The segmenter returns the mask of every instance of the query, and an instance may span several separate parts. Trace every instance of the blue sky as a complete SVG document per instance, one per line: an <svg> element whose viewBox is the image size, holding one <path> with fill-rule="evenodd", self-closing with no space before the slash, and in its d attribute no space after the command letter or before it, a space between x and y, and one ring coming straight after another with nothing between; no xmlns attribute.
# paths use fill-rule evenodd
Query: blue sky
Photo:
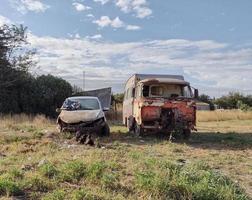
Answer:
<svg viewBox="0 0 252 200"><path fill-rule="evenodd" d="M36 58L39 66L31 71L37 74L45 74L50 73L65 78L73 84L82 86L82 70L86 71L86 89L91 89L112 85L114 93L122 91L124 82L132 73L148 73L181 74L203 93L207 93L213 96L219 96L230 91L240 91L244 93L252 93L252 82L251 78L252 72L252 1L248 0L189 0L74 0L1 0L0 7L0 25L4 23L21 23L29 28L29 40L32 46L37 49Z"/></svg>

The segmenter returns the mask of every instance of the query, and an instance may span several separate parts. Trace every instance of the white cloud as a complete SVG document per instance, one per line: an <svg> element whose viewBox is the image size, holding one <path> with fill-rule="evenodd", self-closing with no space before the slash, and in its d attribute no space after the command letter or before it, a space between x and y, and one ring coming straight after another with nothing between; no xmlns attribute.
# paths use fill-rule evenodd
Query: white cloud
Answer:
<svg viewBox="0 0 252 200"><path fill-rule="evenodd" d="M131 12L135 13L136 17L140 18L144 18L149 16L152 14L152 10L148 7L148 4L146 0L113 0L115 1L109 0L94 0L94 2L99 2L103 5L111 1L115 3L116 6L120 8L120 10L124 12L125 13L131 13Z"/></svg>
<svg viewBox="0 0 252 200"><path fill-rule="evenodd" d="M80 36L77 32L75 35L75 38L79 39L80 37Z"/></svg>
<svg viewBox="0 0 252 200"><path fill-rule="evenodd" d="M74 2L72 5L74 6L76 10L80 12L81 11L89 10L92 8L88 6L84 6L86 5L80 3Z"/></svg>
<svg viewBox="0 0 252 200"><path fill-rule="evenodd" d="M120 17L116 17L115 19L111 21L111 26L115 28L120 28L124 26L124 22L123 22L118 18Z"/></svg>
<svg viewBox="0 0 252 200"><path fill-rule="evenodd" d="M184 75L188 78L195 80L192 84L200 88L201 92L213 95L220 95L225 92L239 90L245 92L251 91L252 79L251 80L252 66L252 47L234 47L230 45L209 40L195 41L174 39L166 40L157 40L141 42L117 43L93 40L89 38L75 38L71 39L47 37L38 37L30 34L29 39L32 46L36 48L38 53L37 57L40 68L36 73L51 73L66 79L72 83L81 86L82 81L82 71L86 70L86 77L87 89L92 89L101 87L112 86L114 91L122 91L124 83L131 74L136 73L161 73L166 74L179 73Z"/></svg>
<svg viewBox="0 0 252 200"><path fill-rule="evenodd" d="M42 3L42 1L40 0L10 0L12 4L13 7L17 9L17 10L23 14L25 14L29 11L35 12L39 13L37 12L45 12L45 10L47 10L50 6L46 4Z"/></svg>
<svg viewBox="0 0 252 200"><path fill-rule="evenodd" d="M151 15L152 14L152 10L149 8L147 3L146 0L116 0L116 6L118 6L122 11L126 13L133 12L137 15L135 16L139 18L144 18Z"/></svg>
<svg viewBox="0 0 252 200"><path fill-rule="evenodd" d="M94 18L94 15L92 14L87 14L86 16L89 18Z"/></svg>
<svg viewBox="0 0 252 200"><path fill-rule="evenodd" d="M114 18L116 19L111 19L107 16L101 16L101 18L97 20L95 20L92 22L98 25L98 26L102 28L111 26L112 27L116 29L119 28L125 28L127 30L139 30L140 28L139 26L131 25L126 25L122 20L121 21L119 17Z"/></svg>
<svg viewBox="0 0 252 200"><path fill-rule="evenodd" d="M126 30L140 30L141 28L141 27L134 25L127 25L126 28Z"/></svg>
<svg viewBox="0 0 252 200"><path fill-rule="evenodd" d="M134 9L136 12L137 17L140 18L144 18L151 15L152 14L152 10L150 8L144 7L134 7Z"/></svg>
<svg viewBox="0 0 252 200"><path fill-rule="evenodd" d="M6 24L11 24L12 23L11 20L1 15L0 16L0 26L2 26Z"/></svg>
<svg viewBox="0 0 252 200"><path fill-rule="evenodd" d="M98 20L93 21L94 24L95 22L98 26L103 27L110 26L111 24L111 19L107 16L100 16L102 17Z"/></svg>
<svg viewBox="0 0 252 200"><path fill-rule="evenodd" d="M103 5L109 2L111 0L94 0L94 2L99 2Z"/></svg>
<svg viewBox="0 0 252 200"><path fill-rule="evenodd" d="M88 36L85 38L89 39L98 40L103 38L101 34L97 34L92 36Z"/></svg>

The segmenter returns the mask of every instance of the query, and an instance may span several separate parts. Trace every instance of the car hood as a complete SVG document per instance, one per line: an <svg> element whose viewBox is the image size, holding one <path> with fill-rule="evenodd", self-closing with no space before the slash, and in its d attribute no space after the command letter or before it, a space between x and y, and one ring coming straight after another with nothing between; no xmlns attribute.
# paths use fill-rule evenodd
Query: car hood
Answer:
<svg viewBox="0 0 252 200"><path fill-rule="evenodd" d="M59 116L59 117L63 122L68 123L74 123L85 122L92 121L97 119L101 111L102 110L80 110L72 111L62 110Z"/></svg>

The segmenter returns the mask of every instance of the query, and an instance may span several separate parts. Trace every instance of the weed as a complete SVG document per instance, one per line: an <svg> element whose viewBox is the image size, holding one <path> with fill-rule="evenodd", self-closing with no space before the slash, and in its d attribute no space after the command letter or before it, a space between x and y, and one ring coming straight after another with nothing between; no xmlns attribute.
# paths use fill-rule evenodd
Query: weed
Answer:
<svg viewBox="0 0 252 200"><path fill-rule="evenodd" d="M25 176L24 175L23 171L19 170L15 168L11 169L9 172L10 176L14 179L21 179Z"/></svg>
<svg viewBox="0 0 252 200"><path fill-rule="evenodd" d="M0 181L0 196L6 195L7 196L12 196L19 195L23 194L23 192L19 186L13 181L9 179L5 178L1 178Z"/></svg>
<svg viewBox="0 0 252 200"><path fill-rule="evenodd" d="M59 176L62 181L73 182L77 182L86 175L86 167L83 162L76 160L75 161L71 161L63 165L63 167L61 168Z"/></svg>
<svg viewBox="0 0 252 200"><path fill-rule="evenodd" d="M73 133L69 132L63 132L61 135L63 139L72 139L75 135Z"/></svg>
<svg viewBox="0 0 252 200"><path fill-rule="evenodd" d="M36 192L37 191L42 192L46 192L53 189L54 187L53 183L44 178L37 175L36 175L32 177L26 177L26 179L23 184L23 187L27 190L28 188L28 190Z"/></svg>
<svg viewBox="0 0 252 200"><path fill-rule="evenodd" d="M107 165L103 162L99 162L101 161L93 163L89 166L88 170L88 174L89 178L94 180L96 179L100 179L103 175L105 168L106 170Z"/></svg>
<svg viewBox="0 0 252 200"><path fill-rule="evenodd" d="M143 189L150 190L152 190L155 184L155 182L156 174L154 172L150 171L141 171L143 172L138 171L138 173L137 171L135 175L136 179L136 182L137 186L138 186Z"/></svg>
<svg viewBox="0 0 252 200"><path fill-rule="evenodd" d="M108 188L112 189L116 188L119 183L118 182L118 175L114 173L106 173L105 175L104 173L101 179L101 183L103 188Z"/></svg>
<svg viewBox="0 0 252 200"><path fill-rule="evenodd" d="M40 131L37 130L33 132L33 138L36 139L41 139L44 135L44 133Z"/></svg>
<svg viewBox="0 0 252 200"><path fill-rule="evenodd" d="M64 190L58 189L56 191L55 189L52 193L48 193L44 198L43 196L42 200L64 200L65 198L66 192Z"/></svg>
<svg viewBox="0 0 252 200"><path fill-rule="evenodd" d="M131 151L129 154L129 155L132 159L136 160L141 159L139 158L143 155L139 152L137 151Z"/></svg>
<svg viewBox="0 0 252 200"><path fill-rule="evenodd" d="M19 142L24 140L28 140L30 138L26 136L19 136L12 134L14 135L9 136L4 138L4 143L8 144L16 142Z"/></svg>
<svg viewBox="0 0 252 200"><path fill-rule="evenodd" d="M100 200L105 199L97 195L93 194L90 192L84 189L77 189L79 190L74 190L71 195L71 199L74 200Z"/></svg>
<svg viewBox="0 0 252 200"><path fill-rule="evenodd" d="M39 169L42 175L47 177L49 178L53 178L57 176L59 172L59 171L53 164L49 163L46 163L42 165Z"/></svg>

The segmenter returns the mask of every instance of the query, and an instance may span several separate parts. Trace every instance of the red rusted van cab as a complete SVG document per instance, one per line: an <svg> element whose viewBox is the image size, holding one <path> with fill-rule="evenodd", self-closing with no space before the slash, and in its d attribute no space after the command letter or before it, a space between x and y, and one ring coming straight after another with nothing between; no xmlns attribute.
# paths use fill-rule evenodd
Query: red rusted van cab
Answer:
<svg viewBox="0 0 252 200"><path fill-rule="evenodd" d="M196 121L196 107L195 98L198 94L198 90L194 88L194 93L189 83L184 80L183 76L175 75L162 75L140 74L135 74L129 78L125 86L125 89L123 105L123 123L128 127L129 131L133 131L136 135L140 135L145 132L150 131L162 131L167 132L176 131L180 131L186 139L190 136L191 130L195 129Z"/></svg>

